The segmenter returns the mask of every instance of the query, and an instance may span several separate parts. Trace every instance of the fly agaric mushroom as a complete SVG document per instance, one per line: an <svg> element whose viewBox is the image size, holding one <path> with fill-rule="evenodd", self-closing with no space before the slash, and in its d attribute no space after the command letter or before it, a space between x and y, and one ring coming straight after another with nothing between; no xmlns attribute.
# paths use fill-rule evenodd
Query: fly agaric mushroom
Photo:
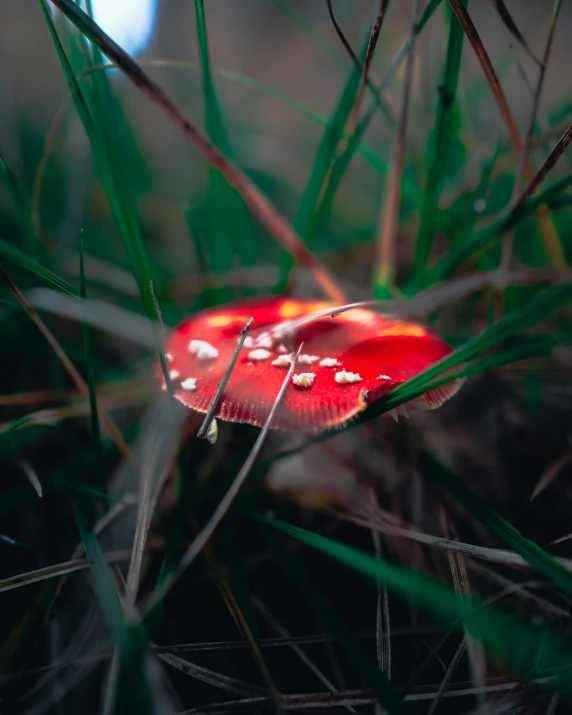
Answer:
<svg viewBox="0 0 572 715"><path fill-rule="evenodd" d="M279 298L275 296L238 301L203 311L182 322L174 331L167 346L170 377L175 397L189 408L207 413L237 344L241 331L250 317L254 319L253 328L245 341L214 414L222 420L264 425L297 349L303 342L303 350L271 427L288 430L318 430L343 425L373 402L452 352L448 345L422 325L360 308L331 317L321 317L297 327L293 321L336 306L329 302L304 299ZM458 381L433 390L387 414L395 417L413 410L436 408L458 391L462 382Z"/></svg>

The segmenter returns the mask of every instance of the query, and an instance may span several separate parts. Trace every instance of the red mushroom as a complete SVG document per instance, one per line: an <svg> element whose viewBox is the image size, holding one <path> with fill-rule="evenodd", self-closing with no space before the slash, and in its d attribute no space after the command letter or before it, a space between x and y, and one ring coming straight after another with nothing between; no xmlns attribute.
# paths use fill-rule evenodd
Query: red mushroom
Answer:
<svg viewBox="0 0 572 715"><path fill-rule="evenodd" d="M222 420L263 425L276 398L295 353L302 342L303 348L289 386L271 426L278 429L315 431L342 425L398 385L417 375L450 353L453 349L422 325L363 309L357 309L342 313L336 317L319 317L314 321L298 326L292 321L335 306L323 301L280 298L274 296L234 302L203 311L182 322L175 330L167 344L166 355L175 397L185 405L200 412L207 412L235 349L242 329L250 317L254 318L253 328L246 339L214 415ZM458 382L429 392L398 409L399 415L418 409L431 409L439 406L460 388Z"/></svg>

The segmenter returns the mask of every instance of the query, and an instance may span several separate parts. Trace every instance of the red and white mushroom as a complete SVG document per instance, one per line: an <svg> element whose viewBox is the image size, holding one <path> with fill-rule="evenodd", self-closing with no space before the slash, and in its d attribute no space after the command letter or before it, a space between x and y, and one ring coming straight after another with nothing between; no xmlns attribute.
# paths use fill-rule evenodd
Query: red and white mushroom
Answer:
<svg viewBox="0 0 572 715"><path fill-rule="evenodd" d="M359 308L331 317L323 317L291 329L290 322L335 305L322 301L272 297L238 301L203 311L187 319L176 328L168 342L167 351L170 377L175 397L186 406L200 412L208 411L239 339L241 331L250 317L254 319L253 327L240 353L214 415L222 420L264 425L298 347L303 345L294 373L271 426L276 429L317 431L344 424L392 389L415 376L452 352L450 346L419 323L399 320L390 316ZM462 383L458 381L427 393L398 409L399 415L413 410L437 408L458 390Z"/></svg>

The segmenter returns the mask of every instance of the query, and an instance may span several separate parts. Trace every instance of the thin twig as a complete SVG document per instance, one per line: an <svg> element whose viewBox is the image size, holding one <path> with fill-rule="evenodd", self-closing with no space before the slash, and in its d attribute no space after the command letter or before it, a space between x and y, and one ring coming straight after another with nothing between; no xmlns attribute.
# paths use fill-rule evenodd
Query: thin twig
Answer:
<svg viewBox="0 0 572 715"><path fill-rule="evenodd" d="M540 67L541 63L532 51L519 29L504 2L504 0L488 0L495 10L500 20L511 34L523 48L529 56Z"/></svg>
<svg viewBox="0 0 572 715"><path fill-rule="evenodd" d="M373 692L369 690L354 690L334 694L325 693L290 694L281 696L281 702L287 710L321 709L350 704L355 706L373 704L377 701ZM261 697L215 703L181 711L176 715L202 715L207 713L246 712L252 713L258 707L272 707L273 701L268 697ZM455 683L445 691L444 697L449 698L473 696L480 693L492 693L516 690L523 684L519 681L508 681L499 677L496 681L479 688L466 684ZM405 695L404 700L408 702L415 702L432 701L436 696L436 692L432 690L428 692L413 693ZM553 680L558 676L549 676L540 678L534 678L531 682L543 685Z"/></svg>
<svg viewBox="0 0 572 715"><path fill-rule="evenodd" d="M572 122L565 131L551 151L549 155L518 198L517 205L521 205L535 192L537 188L562 155L572 139Z"/></svg>
<svg viewBox="0 0 572 715"><path fill-rule="evenodd" d="M506 124L514 147L519 154L522 152L523 144L517 124L501 86L497 75L474 24L461 0L449 0L450 5L465 33L475 52L490 86Z"/></svg>
<svg viewBox="0 0 572 715"><path fill-rule="evenodd" d="M254 319L250 317L241 332L239 340L227 367L206 415L197 433L197 438L206 439L216 410L225 389L227 385L239 355Z"/></svg>
<svg viewBox="0 0 572 715"><path fill-rule="evenodd" d="M552 484L557 477L561 474L564 469L572 460L572 448L568 448L559 458L549 464L531 493L530 500L531 502L550 485ZM553 544L558 542L552 542Z"/></svg>
<svg viewBox="0 0 572 715"><path fill-rule="evenodd" d="M330 692L334 693L339 692L334 685L322 672L309 657L301 647L295 643L291 645L292 650L318 679ZM275 630L284 638L288 639L290 636L288 632L270 611L262 601L256 597L252 597L253 604ZM355 708L347 704L346 709L350 712L355 712Z"/></svg>
<svg viewBox="0 0 572 715"><path fill-rule="evenodd" d="M379 9L373 24L368 45L360 83L354 103L353 111L354 117L358 115L364 89L369 79L370 70L386 11L389 4L389 0L380 0L380 4ZM381 100L381 93L376 89L376 96ZM332 11L329 12L333 22L335 22ZM331 10L331 4L329 1L329 7Z"/></svg>
<svg viewBox="0 0 572 715"><path fill-rule="evenodd" d="M381 0L381 6L373 25L367 52L365 66L358 58L342 30L335 16L332 4L332 0L327 0L328 10L331 21L338 36L348 54L362 75L362 83L370 89L373 95L375 108L382 108L382 92L374 85L369 76L369 70L375 47L387 5L390 0ZM359 95L359 89L356 98L356 102ZM374 33L377 33L374 40ZM379 21L379 27L376 26Z"/></svg>
<svg viewBox="0 0 572 715"><path fill-rule="evenodd" d="M517 195L521 193L528 167L534 130L537 119L543 85L554 37L558 15L561 5L561 0L554 0L554 4L548 33L545 45L542 62L540 63L538 79L534 93L533 102L523 149L520 159L520 168L517 181ZM557 236L553 236L554 232L553 227L548 229L547 236L547 246L551 253L554 264L560 266L565 265L561 246ZM508 234L503 244L501 266L505 269L509 267L511 262L514 238L514 228ZM518 203L523 199L519 196Z"/></svg>
<svg viewBox="0 0 572 715"><path fill-rule="evenodd" d="M540 100L552 47L559 13L562 5L562 0L554 0L550 23L543 54L539 69L539 74L534 96L531 112L526 133L521 165L521 174L523 174L528 160L531 148L534 130L537 119L540 104Z"/></svg>
<svg viewBox="0 0 572 715"><path fill-rule="evenodd" d="M163 661L181 672L209 685L240 695L250 697L266 693L265 689L259 687L241 680L224 675L190 662L173 654L165 653L161 653L157 656Z"/></svg>
<svg viewBox="0 0 572 715"><path fill-rule="evenodd" d="M371 529L375 529L385 534L414 540L432 547L455 551L471 557L519 568L532 569L531 565L521 556L513 551L480 546L451 540L421 532L414 529L362 517L335 510L329 510L338 518ZM560 557L554 557L557 562L568 571L572 571L572 560Z"/></svg>

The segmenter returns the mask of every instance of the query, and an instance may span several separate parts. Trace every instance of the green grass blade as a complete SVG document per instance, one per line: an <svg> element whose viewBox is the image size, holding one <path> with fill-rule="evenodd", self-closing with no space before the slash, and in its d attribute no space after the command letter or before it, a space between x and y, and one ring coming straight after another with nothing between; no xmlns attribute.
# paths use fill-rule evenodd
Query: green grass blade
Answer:
<svg viewBox="0 0 572 715"><path fill-rule="evenodd" d="M530 355L543 354L544 347L548 348L549 342L544 343L528 344L519 351L519 347L510 349L506 354L502 352L453 374L453 370L461 364L472 360L487 350L493 349L503 341L536 325L565 307L572 299L572 284L561 284L548 289L519 309L512 312L477 336L458 348L449 356L425 371L394 389L372 404L355 420L345 425L342 430L352 429L381 415L396 407L409 401L428 391L432 387L440 386L449 383L458 377L477 374L497 366L526 357ZM317 440L324 441L340 433L339 429L324 431ZM438 380L442 375L451 372L444 379Z"/></svg>
<svg viewBox="0 0 572 715"><path fill-rule="evenodd" d="M397 407L430 391L451 383L455 380L480 375L503 366L515 363L524 360L548 356L554 348L563 343L552 336L539 336L523 342L516 347L500 351L484 358L470 362L467 366L440 379L432 380L422 385L394 396L389 395L383 398L384 411Z"/></svg>
<svg viewBox="0 0 572 715"><path fill-rule="evenodd" d="M491 245L506 232L515 227L519 222L533 214L541 206L557 203L563 192L572 185L572 172L561 179L550 185L536 196L515 207L504 217L499 219L489 226L471 235L450 250L429 272L428 276L431 282L442 280L447 277L464 261Z"/></svg>
<svg viewBox="0 0 572 715"><path fill-rule="evenodd" d="M269 538L271 548L278 562L312 607L326 627L337 639L348 655L357 671L374 691L380 703L386 708L389 713L408 713L409 711L384 674L378 667L376 663L341 618L332 605L322 594L294 556L285 551L270 531ZM264 522L279 528L274 521L263 518Z"/></svg>
<svg viewBox="0 0 572 715"><path fill-rule="evenodd" d="M371 109L359 123L348 139L339 156L333 156L333 161L329 175L324 175L323 180L325 184L321 201L317 201L323 188L320 184L320 192L312 197L309 193L308 199L314 201L314 213L309 215L307 228L308 236L314 236L325 223L330 215L336 194L342 183L355 153L359 152L385 177L388 172L388 165L386 159L381 159L366 149L360 146L372 119L376 112L376 106L372 105ZM424 196L406 174L403 180L403 199L417 205L422 202ZM417 26L416 34L419 35L442 0L432 0L423 13ZM407 54L410 45L406 43L394 64L396 69ZM388 73L382 84L384 88L391 78ZM323 142L327 138L325 133ZM311 189L309 183L307 190Z"/></svg>
<svg viewBox="0 0 572 715"><path fill-rule="evenodd" d="M443 624L457 628L464 627L472 635L482 641L486 648L522 677L550 668L561 672L572 664L572 648L569 643L548 629L540 627L519 617L513 612L509 613L497 608L487 607L477 597L461 602L453 590L429 577L405 566L397 565L301 528L269 517L258 515L259 519L269 526L296 538L311 547L342 563L351 569L377 582L381 580L387 587L407 600L412 607L422 609ZM572 684L569 672L565 672L543 684L547 689L559 691L569 702L572 697ZM541 640L547 645L540 653L539 644Z"/></svg>
<svg viewBox="0 0 572 715"><path fill-rule="evenodd" d="M333 60L340 64L345 63L346 57L342 50L336 45L327 41L316 29L314 25L288 0L267 0L292 23L292 25L304 33L312 43Z"/></svg>
<svg viewBox="0 0 572 715"><path fill-rule="evenodd" d="M111 570L106 560L96 535L86 528L84 521L76 508L75 517L78 526L93 579L93 584L106 624L116 643L123 644L127 623L124 617L121 601Z"/></svg>
<svg viewBox="0 0 572 715"><path fill-rule="evenodd" d="M151 263L145 247L136 210L123 179L118 164L118 159L112 147L107 144L101 130L96 124L79 85L54 25L45 0L40 0L41 5L50 34L62 66L66 80L77 110L85 129L92 147L95 166L105 191L120 234L126 247L147 314L156 324L159 319L150 286L150 277L148 268ZM166 376L168 371L161 346L160 335L156 333L157 350ZM109 132L108 128L103 125L105 131Z"/></svg>
<svg viewBox="0 0 572 715"><path fill-rule="evenodd" d="M0 156L0 173L1 174L19 219L26 238L26 249L28 254L32 257L38 259L42 252L36 237L30 204L21 186L13 173L2 158Z"/></svg>
<svg viewBox="0 0 572 715"><path fill-rule="evenodd" d="M352 110L361 82L361 71L353 64L351 70L329 120L317 150L310 176L303 193L294 221L295 231L310 245L316 228L315 212L327 177L339 146L344 137L346 126ZM293 264L292 256L286 254L282 257L280 278L277 290L282 293L288 284ZM370 33L368 24L368 30L362 43L358 58L363 62L366 56Z"/></svg>
<svg viewBox="0 0 572 715"><path fill-rule="evenodd" d="M430 255L441 188L445 175L451 143L453 136L455 100L458 82L464 35L463 31L453 13L449 10L450 26L443 81L440 90L434 134L430 144L428 159L427 186L422 207L421 220L416 242L413 270L413 280L421 284Z"/></svg>
<svg viewBox="0 0 572 715"><path fill-rule="evenodd" d="M461 363L472 359L486 350L492 349L502 341L530 328L546 319L546 315L552 315L572 300L572 284L562 284L550 288L531 300L523 307L510 313L476 337L468 341L462 346L458 348L449 356L424 372L399 386L393 390L384 398L380 402L387 398L408 395L410 391L426 386L428 382L445 372L454 368Z"/></svg>
<svg viewBox="0 0 572 715"><path fill-rule="evenodd" d="M209 166L209 186L206 201L205 221L203 221L204 231L208 238L209 254L209 264L214 273L222 273L232 270L238 257L241 265L255 265L256 258L252 236L252 227L247 209L241 197L236 191L216 169ZM202 82L205 113L205 126L210 140L228 157L234 157L211 69L204 6L203 0L195 0L195 12L202 72ZM229 289L217 289L216 302L225 302L233 296Z"/></svg>
<svg viewBox="0 0 572 715"><path fill-rule="evenodd" d="M128 702L130 709L143 715L155 715L154 699L144 668L144 659L147 646L147 639L142 629L130 625L125 617L120 597L110 568L96 535L86 527L84 520L78 508L74 508L74 514L81 536L93 581L94 590L108 628L119 650L121 673L122 677L118 695L118 699L121 703Z"/></svg>
<svg viewBox="0 0 572 715"><path fill-rule="evenodd" d="M0 257L5 260L8 261L43 282L63 292L73 296L79 297L80 293L75 287L68 282L40 264L39 262L5 240L0 237Z"/></svg>
<svg viewBox="0 0 572 715"><path fill-rule="evenodd" d="M422 453L420 463L424 474L440 484L470 511L472 516L476 518L490 530L498 538L513 550L518 553L535 569L546 576L555 586L563 591L568 595L572 595L572 574L561 565L548 553L534 542L527 538L495 511L487 506L481 498L466 487L460 479L432 456L427 453Z"/></svg>

